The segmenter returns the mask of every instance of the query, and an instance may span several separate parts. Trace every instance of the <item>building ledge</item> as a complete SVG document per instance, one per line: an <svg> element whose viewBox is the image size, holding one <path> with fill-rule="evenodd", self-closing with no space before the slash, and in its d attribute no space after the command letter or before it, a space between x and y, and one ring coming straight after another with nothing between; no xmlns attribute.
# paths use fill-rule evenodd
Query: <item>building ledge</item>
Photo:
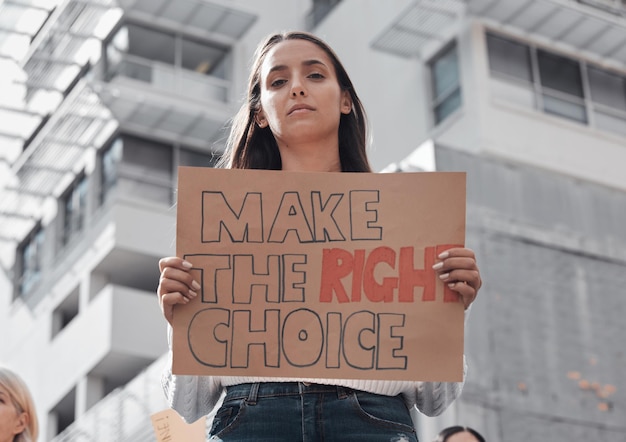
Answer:
<svg viewBox="0 0 626 442"><path fill-rule="evenodd" d="M526 35L538 37L552 44L569 47L573 50L582 52L605 61L615 61L626 67L626 19L612 10L591 5L608 4L612 1L572 0L546 0L542 1L526 0L468 0L468 13L484 19L494 26L516 29Z"/></svg>
<svg viewBox="0 0 626 442"><path fill-rule="evenodd" d="M373 48L404 57L421 57L432 52L428 48L443 45L458 33L458 24L461 18L468 15L482 19L490 26L515 30L526 36L534 36L554 44L569 47L573 50L584 52L595 58L616 62L622 66L626 66L626 8L623 1L611 0L449 0L442 1L425 0L415 0L409 7L396 17L372 43Z"/></svg>

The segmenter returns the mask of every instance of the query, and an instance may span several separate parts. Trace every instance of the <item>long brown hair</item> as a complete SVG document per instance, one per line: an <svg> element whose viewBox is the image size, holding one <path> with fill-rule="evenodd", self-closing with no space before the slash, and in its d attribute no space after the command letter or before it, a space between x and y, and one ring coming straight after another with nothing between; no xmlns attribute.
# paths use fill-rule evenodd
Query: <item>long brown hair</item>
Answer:
<svg viewBox="0 0 626 442"><path fill-rule="evenodd" d="M230 133L221 163L222 167L241 169L258 169L281 170L282 164L277 143L269 127L261 128L255 123L255 116L260 108L260 75L261 67L268 52L279 43L286 40L306 40L320 47L332 61L341 90L348 91L352 100L352 111L348 114L341 114L338 134L340 163L343 172L372 172L367 156L367 118L362 104L345 69L335 53L325 42L310 33L298 31L271 34L257 47L248 83L247 99L233 119Z"/></svg>

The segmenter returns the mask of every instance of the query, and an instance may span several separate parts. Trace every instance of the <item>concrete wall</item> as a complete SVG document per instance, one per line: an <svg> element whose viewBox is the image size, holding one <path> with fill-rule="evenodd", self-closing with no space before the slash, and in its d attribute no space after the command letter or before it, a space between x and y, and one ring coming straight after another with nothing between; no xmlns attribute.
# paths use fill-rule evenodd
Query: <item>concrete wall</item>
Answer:
<svg viewBox="0 0 626 442"><path fill-rule="evenodd" d="M609 188L517 164L481 158L440 147L437 151L438 170L465 170L468 174L468 245L476 250L484 281L479 297L472 309L466 339L469 374L463 395L452 411L457 422L479 428L490 442L595 440L613 442L625 440L626 386L626 345L622 338L626 332L623 318L626 313L626 230L618 226L626 225L626 194Z"/></svg>

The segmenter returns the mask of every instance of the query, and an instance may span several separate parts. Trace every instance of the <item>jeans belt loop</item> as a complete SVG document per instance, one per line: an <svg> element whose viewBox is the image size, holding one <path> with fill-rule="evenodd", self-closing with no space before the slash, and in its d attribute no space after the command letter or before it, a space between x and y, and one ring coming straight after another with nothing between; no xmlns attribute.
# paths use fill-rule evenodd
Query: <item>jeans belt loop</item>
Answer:
<svg viewBox="0 0 626 442"><path fill-rule="evenodd" d="M260 385L260 383L256 382L258 383L253 383L250 389L246 403L249 405L256 405L257 403L258 393Z"/></svg>
<svg viewBox="0 0 626 442"><path fill-rule="evenodd" d="M337 386L337 394L339 399L344 399L348 397L348 390L343 386Z"/></svg>

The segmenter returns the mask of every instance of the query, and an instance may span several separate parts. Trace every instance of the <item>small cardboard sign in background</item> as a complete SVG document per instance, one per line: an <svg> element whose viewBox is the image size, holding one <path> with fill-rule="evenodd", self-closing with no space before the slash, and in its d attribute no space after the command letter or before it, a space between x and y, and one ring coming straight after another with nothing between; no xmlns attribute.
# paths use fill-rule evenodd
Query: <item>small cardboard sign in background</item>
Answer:
<svg viewBox="0 0 626 442"><path fill-rule="evenodd" d="M206 417L203 417L191 424L185 423L179 415L172 409L166 409L151 415L151 419L156 439L157 442L204 442L206 439Z"/></svg>
<svg viewBox="0 0 626 442"><path fill-rule="evenodd" d="M181 167L179 171L177 229L177 254L193 264L192 274L202 287L198 296L186 305L177 305L174 312L173 372L177 374L317 378L461 381L463 373L463 305L432 269L440 252L465 243L465 172L376 174L372 173L307 173L255 170L233 170Z"/></svg>

